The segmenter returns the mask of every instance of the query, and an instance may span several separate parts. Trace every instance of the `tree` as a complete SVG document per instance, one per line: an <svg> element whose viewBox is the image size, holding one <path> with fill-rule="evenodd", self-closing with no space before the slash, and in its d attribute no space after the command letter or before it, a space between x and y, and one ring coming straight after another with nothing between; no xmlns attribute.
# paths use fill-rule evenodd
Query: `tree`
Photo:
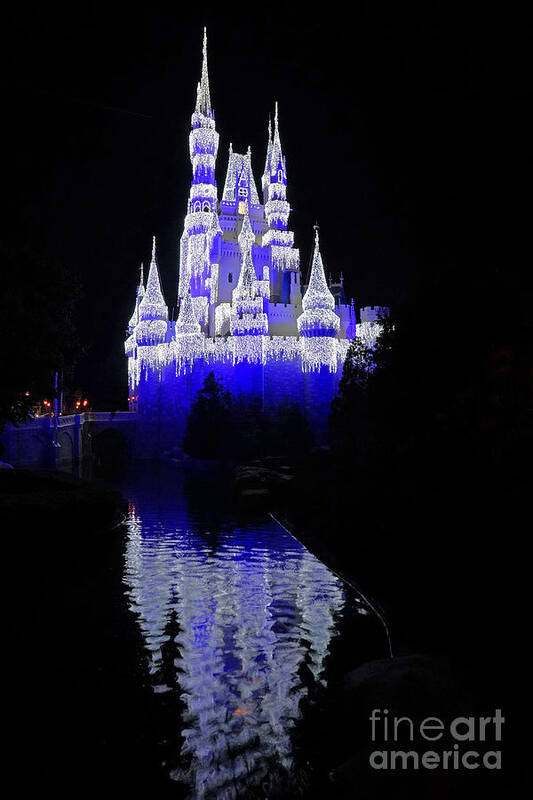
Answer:
<svg viewBox="0 0 533 800"><path fill-rule="evenodd" d="M225 390L221 382L217 381L213 372L209 372L192 405L187 422L184 443L185 452L192 457L207 459L222 458L228 455L228 449L230 444L232 413L232 399L229 391Z"/></svg>
<svg viewBox="0 0 533 800"><path fill-rule="evenodd" d="M368 434L369 429L368 400L368 383L376 367L377 356L375 350L367 345L360 339L355 339L350 344L345 361L337 395L332 402L329 423L329 432L330 444L334 452L340 457L344 454L350 459L359 457L363 449L367 449L363 443L364 433Z"/></svg>
<svg viewBox="0 0 533 800"><path fill-rule="evenodd" d="M81 292L79 278L57 263L51 262L27 248L14 248L0 242L0 259L2 267L3 284L0 296L0 334L3 356L0 396L0 430L7 421L15 424L28 418L36 401L54 396L54 374L72 366L79 352L79 345L73 319L73 310Z"/></svg>

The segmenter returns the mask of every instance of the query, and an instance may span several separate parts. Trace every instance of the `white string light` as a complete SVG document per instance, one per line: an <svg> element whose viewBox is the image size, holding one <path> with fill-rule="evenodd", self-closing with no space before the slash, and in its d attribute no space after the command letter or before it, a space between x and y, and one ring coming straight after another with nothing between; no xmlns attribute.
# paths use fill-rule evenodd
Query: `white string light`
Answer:
<svg viewBox="0 0 533 800"><path fill-rule="evenodd" d="M178 295L179 314L175 324L168 321L168 311L161 290L154 238L152 256L146 289L141 278L125 344L131 394L135 394L140 379L155 373L161 381L164 370L171 369L179 376L194 368L195 362L236 364L245 363L265 365L273 361L292 362L305 372L322 371L340 373L350 343L344 336L356 334L354 305L337 305L328 285L320 252L317 230L309 284L302 299L300 285L300 253L294 246L294 233L286 229L291 208L286 198L287 172L280 139L278 106L276 102L273 131L269 120L267 151L261 183L264 206L260 202L253 173L250 147L244 155L234 152L230 143L227 169L222 197L224 232L219 215L215 169L219 140L210 96L207 63L207 38L204 30L202 69L189 138L190 157L193 173L180 248ZM380 329L379 324L368 316L357 329L357 336L374 347ZM290 302L280 302L280 273L290 273L290 282L283 281L283 292L290 293ZM293 335L272 335L270 325L275 331L288 325L294 327ZM228 285L221 286L221 279L234 284L230 295ZM232 259L229 271L225 259Z"/></svg>

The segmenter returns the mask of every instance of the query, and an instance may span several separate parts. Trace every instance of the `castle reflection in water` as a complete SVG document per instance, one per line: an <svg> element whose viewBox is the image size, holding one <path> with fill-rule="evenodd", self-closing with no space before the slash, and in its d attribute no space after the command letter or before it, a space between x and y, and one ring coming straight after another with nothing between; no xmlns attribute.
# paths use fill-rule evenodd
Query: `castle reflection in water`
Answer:
<svg viewBox="0 0 533 800"><path fill-rule="evenodd" d="M180 719L182 742L172 777L188 785L192 797L234 797L261 783L272 769L291 771L291 730L300 715L299 703L308 691L308 680L325 683L325 660L345 600L340 580L274 521L240 523L228 517L221 520L212 515L207 525L204 513L195 518L181 501L162 503L160 497L147 496L130 505L124 579L131 607L137 617L149 658L150 680L155 693L178 692L185 707Z"/></svg>

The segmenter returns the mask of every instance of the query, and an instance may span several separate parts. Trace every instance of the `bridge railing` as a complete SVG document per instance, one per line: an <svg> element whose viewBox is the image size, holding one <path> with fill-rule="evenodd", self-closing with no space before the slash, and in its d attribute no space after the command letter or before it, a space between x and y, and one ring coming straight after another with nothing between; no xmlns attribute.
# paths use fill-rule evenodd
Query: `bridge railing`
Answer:
<svg viewBox="0 0 533 800"><path fill-rule="evenodd" d="M53 417L37 417L16 425L7 424L0 439L5 449L0 459L15 466L53 466L61 461L78 460L86 455L85 448L88 443L82 432L85 426L93 435L108 428L122 428L129 440L134 436L137 414L133 412L118 412L85 412L81 414L59 416L57 420Z"/></svg>

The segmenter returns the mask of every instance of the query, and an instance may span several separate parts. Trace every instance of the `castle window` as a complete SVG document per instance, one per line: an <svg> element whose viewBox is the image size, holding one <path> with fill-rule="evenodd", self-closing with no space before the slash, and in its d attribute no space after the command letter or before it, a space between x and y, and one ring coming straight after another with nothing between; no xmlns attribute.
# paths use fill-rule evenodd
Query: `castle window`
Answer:
<svg viewBox="0 0 533 800"><path fill-rule="evenodd" d="M239 187L238 192L239 196L243 197L247 197L248 196L248 192L247 188L243 187Z"/></svg>
<svg viewBox="0 0 533 800"><path fill-rule="evenodd" d="M201 203L198 201L196 201L194 205L194 210L195 212L199 212L201 209Z"/></svg>
<svg viewBox="0 0 533 800"><path fill-rule="evenodd" d="M283 182L283 172L284 171L280 170L278 172L278 181L279 183Z"/></svg>
<svg viewBox="0 0 533 800"><path fill-rule="evenodd" d="M228 283L232 283L233 277L232 273L230 272L228 275Z"/></svg>
<svg viewBox="0 0 533 800"><path fill-rule="evenodd" d="M204 202L203 210L206 211L210 211L210 205L208 201Z"/></svg>

